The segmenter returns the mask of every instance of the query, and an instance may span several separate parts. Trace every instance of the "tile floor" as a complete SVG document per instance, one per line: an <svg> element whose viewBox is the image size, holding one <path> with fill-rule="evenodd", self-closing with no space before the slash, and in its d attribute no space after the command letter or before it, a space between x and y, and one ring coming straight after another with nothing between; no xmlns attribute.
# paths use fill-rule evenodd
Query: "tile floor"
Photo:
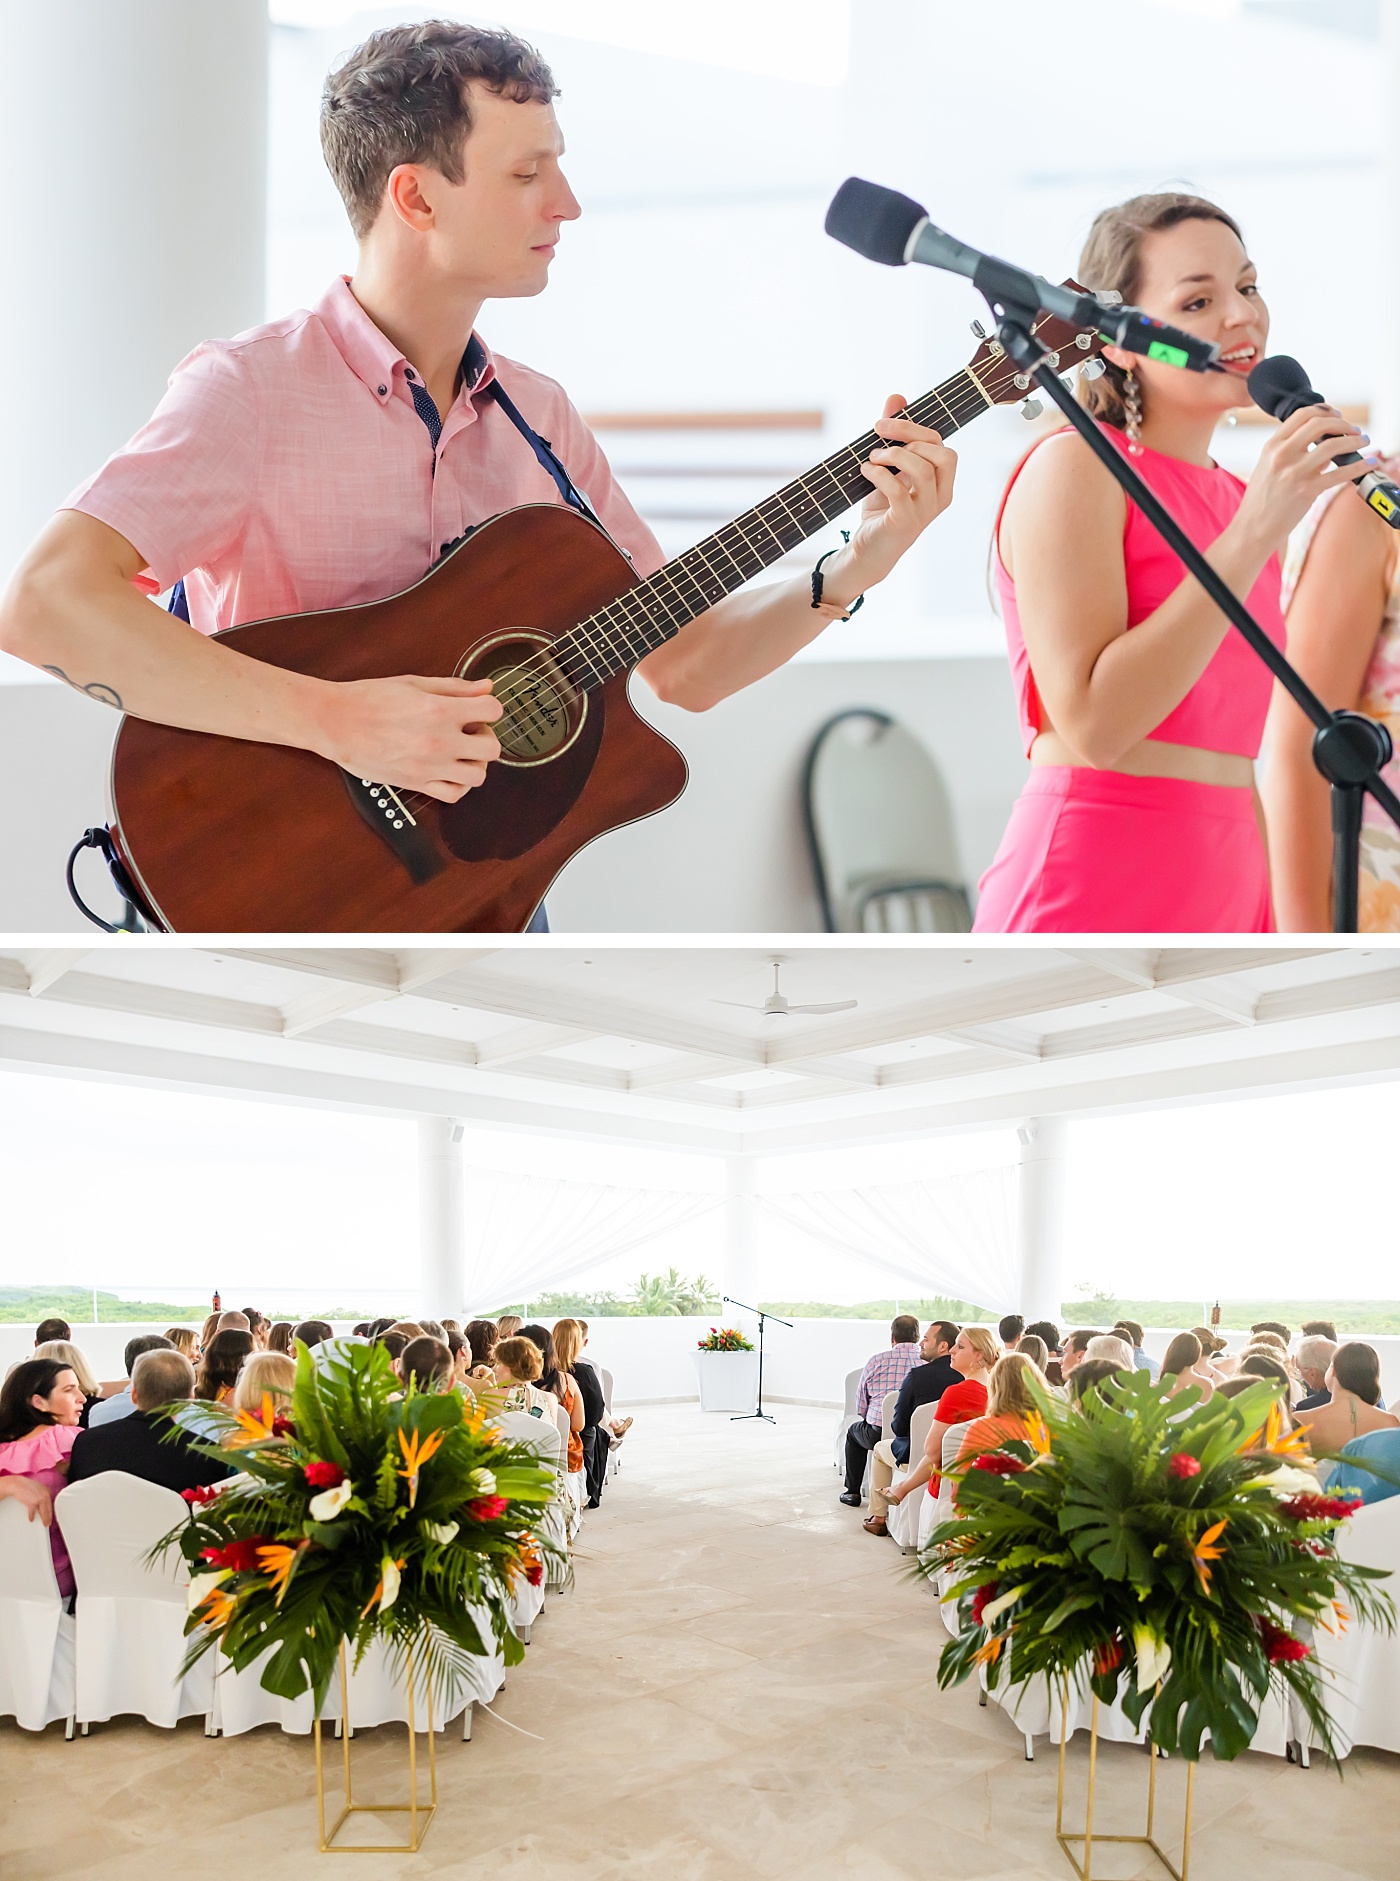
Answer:
<svg viewBox="0 0 1400 1881"><path fill-rule="evenodd" d="M1010 1723L964 1688L939 1694L934 1671L944 1636L929 1591L909 1581L894 1545L864 1536L856 1512L840 1507L831 1459L832 1412L777 1405L778 1424L733 1423L685 1405L640 1409L620 1475L584 1526L575 1592L550 1604L523 1665L465 1746L450 1730L439 1746L440 1810L418 1855L369 1855L353 1871L367 1881L451 1875L465 1881L778 1881L958 1876L984 1881L1072 1881L1053 1836L1056 1760L1046 1744L1029 1765ZM171 1734L125 1719L66 1745L59 1725L36 1737L0 1722L0 1878L18 1881L149 1881L156 1875L211 1881L263 1881L282 1870L335 1865L316 1854L311 1744L266 1729L228 1741L207 1741L196 1719ZM1306 1772L1262 1755L1200 1768L1191 1881L1395 1881L1400 1874L1400 1758L1362 1751L1349 1760L1344 1783L1321 1761ZM363 1735L355 1746L380 1794L401 1777L405 1737L396 1727ZM1104 1793L1135 1800L1145 1775L1141 1753L1110 1746L1103 1754ZM1132 1850L1103 1851L1106 1878L1160 1873ZM1175 1765L1163 1777L1165 1826L1181 1775Z"/></svg>

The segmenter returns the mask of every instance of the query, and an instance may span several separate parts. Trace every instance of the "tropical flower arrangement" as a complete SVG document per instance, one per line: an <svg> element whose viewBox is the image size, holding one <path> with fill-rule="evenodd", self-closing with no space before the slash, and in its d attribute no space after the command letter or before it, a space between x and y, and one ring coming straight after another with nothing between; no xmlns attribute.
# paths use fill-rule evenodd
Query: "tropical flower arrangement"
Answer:
<svg viewBox="0 0 1400 1881"><path fill-rule="evenodd" d="M1230 1760L1250 1745L1270 1685L1294 1693L1326 1749L1333 1749L1311 1629L1343 1629L1354 1615L1387 1632L1395 1625L1392 1598L1372 1584L1385 1573L1340 1559L1335 1536L1360 1502L1322 1493L1301 1434L1285 1435L1274 1382L1202 1404L1194 1387L1171 1398L1140 1370L1091 1389L1073 1411L1036 1387L1039 1412L1027 1419L1025 1435L957 1469L957 1517L936 1529L920 1560L920 1573L952 1572L961 1625L941 1656L938 1682L945 1688L984 1666L989 1687L1047 1677L1055 1693L1088 1672L1091 1690L1104 1703L1118 1699L1135 1727L1149 1710L1148 1735L1161 1748L1197 1760L1207 1731L1215 1758Z"/></svg>
<svg viewBox="0 0 1400 1881"><path fill-rule="evenodd" d="M737 1328L717 1328L712 1326L707 1336L697 1341L698 1350L716 1352L730 1352L753 1351L753 1345Z"/></svg>
<svg viewBox="0 0 1400 1881"><path fill-rule="evenodd" d="M310 1688L319 1712L344 1640L359 1660L373 1640L383 1640L397 1664L409 1653L442 1697L458 1684L470 1657L500 1648L508 1665L524 1655L507 1617L512 1585L520 1577L537 1586L545 1574L544 1549L532 1531L553 1491L553 1478L529 1447L504 1441L485 1399L404 1391L382 1347L346 1343L317 1354L298 1344L295 1383L286 1415L266 1395L257 1414L199 1401L174 1407L170 1415L202 1452L239 1464L241 1474L224 1485L186 1491L189 1519L158 1543L158 1552L178 1545L190 1569L187 1669L217 1642L237 1669L243 1670L274 1646L260 1683L288 1699ZM490 1641L472 1615L489 1617Z"/></svg>

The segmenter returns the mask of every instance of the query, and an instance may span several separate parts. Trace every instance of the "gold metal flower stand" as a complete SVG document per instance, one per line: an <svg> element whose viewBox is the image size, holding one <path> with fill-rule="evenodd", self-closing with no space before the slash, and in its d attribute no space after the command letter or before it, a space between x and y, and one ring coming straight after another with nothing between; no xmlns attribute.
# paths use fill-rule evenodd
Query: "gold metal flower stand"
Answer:
<svg viewBox="0 0 1400 1881"><path fill-rule="evenodd" d="M313 1723L320 1852L365 1853L418 1852L438 1803L431 1684L425 1688L430 1794L428 1801L419 1800L415 1705L414 1662L411 1650L407 1657L406 1674L408 1706L408 1802L370 1802L354 1801L351 1768L351 1721L349 1711L346 1645L342 1642L339 1654L344 1803L328 1833L326 1825L326 1786L323 1766L322 1727L319 1713ZM370 1843L336 1841L350 1817L355 1814L408 1815L408 1840Z"/></svg>
<svg viewBox="0 0 1400 1881"><path fill-rule="evenodd" d="M1065 1831L1064 1824L1067 1746L1068 1742L1068 1690L1062 1699L1062 1708L1056 1822L1056 1839L1081 1881L1095 1881L1093 1863L1094 1849L1101 1844L1129 1844L1147 1847L1174 1881L1189 1881L1190 1843L1195 1769L1195 1761L1188 1761L1187 1768L1181 1865L1177 1867L1154 1837L1156 1771L1159 1753L1155 1745L1149 1744L1149 1775L1145 1831L1140 1834L1094 1834L1094 1818L1097 1766L1099 1699L1094 1697L1090 1721L1088 1784L1083 1831ZM1082 1844L1082 1861L1072 1844Z"/></svg>

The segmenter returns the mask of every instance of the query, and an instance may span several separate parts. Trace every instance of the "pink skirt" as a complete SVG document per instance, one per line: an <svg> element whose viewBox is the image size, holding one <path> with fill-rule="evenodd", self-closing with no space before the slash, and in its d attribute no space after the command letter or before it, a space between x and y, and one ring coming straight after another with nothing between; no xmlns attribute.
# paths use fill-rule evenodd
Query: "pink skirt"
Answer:
<svg viewBox="0 0 1400 1881"><path fill-rule="evenodd" d="M981 881L974 932L1155 933L1257 933L1273 931L1268 865L1250 789L1071 767L1035 767L1015 805L997 855Z"/></svg>

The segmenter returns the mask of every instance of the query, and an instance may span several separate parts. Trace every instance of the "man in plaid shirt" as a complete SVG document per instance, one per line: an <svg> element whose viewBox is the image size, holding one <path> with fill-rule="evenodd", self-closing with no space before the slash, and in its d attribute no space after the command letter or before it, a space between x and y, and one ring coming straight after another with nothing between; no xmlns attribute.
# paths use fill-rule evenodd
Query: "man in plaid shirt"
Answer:
<svg viewBox="0 0 1400 1881"><path fill-rule="evenodd" d="M840 1497L841 1502L849 1506L859 1506L868 1453L882 1437L880 1422L868 1422L868 1415L873 1407L877 1421L885 1394L900 1389L908 1372L920 1361L918 1319L901 1313L892 1320L890 1328L891 1346L870 1358L863 1370L857 1397L857 1420L847 1431L845 1450L845 1487Z"/></svg>

